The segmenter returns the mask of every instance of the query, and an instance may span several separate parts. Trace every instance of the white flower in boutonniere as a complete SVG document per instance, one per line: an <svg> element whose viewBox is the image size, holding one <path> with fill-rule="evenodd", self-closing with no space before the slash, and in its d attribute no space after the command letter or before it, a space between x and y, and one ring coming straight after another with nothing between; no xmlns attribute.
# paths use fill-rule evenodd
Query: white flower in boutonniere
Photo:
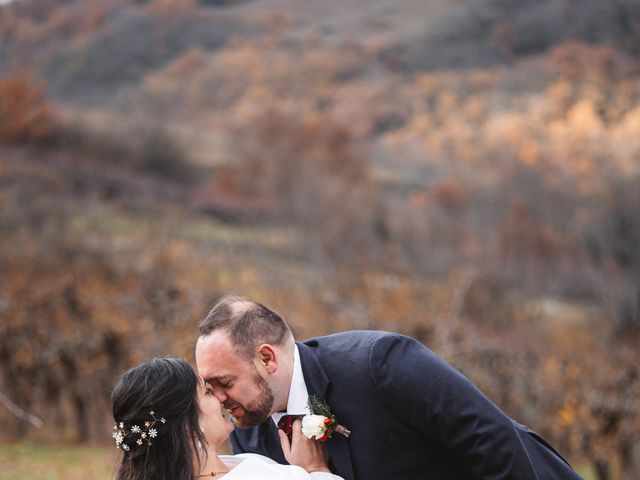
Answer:
<svg viewBox="0 0 640 480"><path fill-rule="evenodd" d="M307 438L319 440L323 442L332 437L332 433L336 432L348 438L351 432L345 427L338 424L336 418L331 412L327 404L318 397L313 395L308 398L308 406L311 414L305 415L302 420L302 432Z"/></svg>
<svg viewBox="0 0 640 480"><path fill-rule="evenodd" d="M324 435L326 430L326 426L325 421L328 420L326 416L310 414L312 415L305 415L302 420L302 433L308 438L314 438L318 441Z"/></svg>

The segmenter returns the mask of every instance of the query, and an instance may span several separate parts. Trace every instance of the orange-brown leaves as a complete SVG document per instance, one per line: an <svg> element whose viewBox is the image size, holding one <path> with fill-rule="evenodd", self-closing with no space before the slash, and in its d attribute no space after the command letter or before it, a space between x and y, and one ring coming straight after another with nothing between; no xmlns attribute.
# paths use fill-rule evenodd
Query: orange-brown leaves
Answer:
<svg viewBox="0 0 640 480"><path fill-rule="evenodd" d="M8 77L0 78L0 141L14 144L23 143L35 143L45 140L53 131L53 111L46 98L42 84L24 73L17 73Z"/></svg>

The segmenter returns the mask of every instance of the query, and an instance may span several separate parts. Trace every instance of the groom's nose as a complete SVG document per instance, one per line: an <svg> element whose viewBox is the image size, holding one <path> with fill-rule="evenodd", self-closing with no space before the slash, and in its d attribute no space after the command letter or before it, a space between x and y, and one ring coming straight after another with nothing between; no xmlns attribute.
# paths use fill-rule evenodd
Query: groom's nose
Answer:
<svg viewBox="0 0 640 480"><path fill-rule="evenodd" d="M223 388L219 386L214 386L213 388L212 386L213 394L219 401L223 405L228 398L225 392L224 388Z"/></svg>

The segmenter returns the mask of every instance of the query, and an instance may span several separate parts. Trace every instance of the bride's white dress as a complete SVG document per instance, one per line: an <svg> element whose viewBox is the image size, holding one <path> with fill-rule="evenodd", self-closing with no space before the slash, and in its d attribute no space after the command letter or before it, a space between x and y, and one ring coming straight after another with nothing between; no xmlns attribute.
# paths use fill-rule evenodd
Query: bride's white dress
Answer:
<svg viewBox="0 0 640 480"><path fill-rule="evenodd" d="M261 455L248 453L234 455L221 455L220 459L227 464L237 464L228 474L223 477L226 480L343 480L342 477L329 473L321 472L309 473L301 467L290 465L281 465L269 458Z"/></svg>

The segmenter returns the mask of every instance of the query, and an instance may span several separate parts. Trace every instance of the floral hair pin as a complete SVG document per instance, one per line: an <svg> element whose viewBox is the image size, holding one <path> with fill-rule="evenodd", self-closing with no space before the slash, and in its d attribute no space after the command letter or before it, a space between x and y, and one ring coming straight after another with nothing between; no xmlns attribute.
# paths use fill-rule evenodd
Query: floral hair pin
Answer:
<svg viewBox="0 0 640 480"><path fill-rule="evenodd" d="M154 411L150 411L151 420L145 421L142 426L136 424L132 425L129 431L134 437L135 445L139 446L146 442L149 447L152 443L151 440L157 437L158 433L156 425L159 422L163 424L166 423L165 417L157 418ZM115 440L116 448L120 449L121 448L125 451L130 451L131 446L124 441L128 432L125 428L125 424L121 421L114 424L112 436Z"/></svg>
<svg viewBox="0 0 640 480"><path fill-rule="evenodd" d="M323 442L332 437L333 432L338 433L348 438L351 433L347 428L337 423L337 419L331 412L327 404L317 396L311 395L308 400L308 406L311 413L306 415L302 418L302 432L308 439L315 439Z"/></svg>

